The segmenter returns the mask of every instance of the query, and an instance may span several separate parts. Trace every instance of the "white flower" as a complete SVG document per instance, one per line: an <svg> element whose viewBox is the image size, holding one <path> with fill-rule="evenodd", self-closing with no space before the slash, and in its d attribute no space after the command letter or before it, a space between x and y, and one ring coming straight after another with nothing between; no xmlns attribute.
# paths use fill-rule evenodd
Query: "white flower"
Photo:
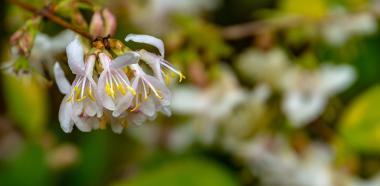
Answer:
<svg viewBox="0 0 380 186"><path fill-rule="evenodd" d="M170 105L171 94L168 88L161 82L156 78L147 74L142 70L140 66L136 64L133 64L130 66L134 74L134 78L131 80L132 88L136 90L136 95L133 99L129 100L133 107L130 111L132 112L139 111L149 118L153 118L156 116L156 112L159 111L169 116L172 114L169 107Z"/></svg>
<svg viewBox="0 0 380 186"><path fill-rule="evenodd" d="M63 71L58 63L55 64L54 69L55 78L59 89L65 96L61 104L59 112L59 120L62 128L66 133L71 132L74 124L82 131L88 132L99 127L98 119L96 117L102 117L102 108L98 105L95 94L96 90L96 84L92 77L95 60L95 56L91 55L87 58L85 64L83 59L84 57L83 48L79 40L75 39L66 48L69 66L71 70L76 76L71 86L65 76Z"/></svg>
<svg viewBox="0 0 380 186"><path fill-rule="evenodd" d="M129 52L121 56L118 57L113 60L107 55L105 53L101 53L98 55L101 63L103 67L103 71L100 75L98 83L98 93L100 101L105 108L111 111L114 111L113 114L116 117L121 114L125 110L120 110L122 107L120 100L125 97L129 99L136 94L134 89L130 85L129 79L123 70L127 65L135 63L138 61L138 55L133 52Z"/></svg>
<svg viewBox="0 0 380 186"><path fill-rule="evenodd" d="M162 40L159 39L152 36L146 35L129 34L125 39L126 42L131 41L152 45L158 49L160 54L159 56L145 50L140 50L139 53L141 57L141 61L142 60L151 67L153 71L156 78L157 78L163 83L169 84L170 82L170 73L174 73L178 75L180 77L179 78L180 83L185 77L181 72L177 70L168 62L164 59L165 53L164 45L162 41Z"/></svg>
<svg viewBox="0 0 380 186"><path fill-rule="evenodd" d="M282 109L291 121L296 127L300 127L316 119L322 112L329 98L334 95L347 88L355 79L355 73L353 67L346 65L333 65L327 64L322 66L320 70L316 71L309 71L298 68L291 70L284 79L285 98L282 105Z"/></svg>

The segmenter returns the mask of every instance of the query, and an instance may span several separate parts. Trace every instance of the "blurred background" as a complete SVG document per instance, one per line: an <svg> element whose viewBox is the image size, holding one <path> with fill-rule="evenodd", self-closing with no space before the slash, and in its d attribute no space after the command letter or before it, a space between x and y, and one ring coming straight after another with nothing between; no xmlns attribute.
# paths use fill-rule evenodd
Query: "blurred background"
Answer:
<svg viewBox="0 0 380 186"><path fill-rule="evenodd" d="M160 115L156 120L140 126L129 126L120 136L109 129L84 133L77 130L67 134L62 131L57 120L59 105L63 97L52 80L50 70L43 70L57 60L65 61L65 46L73 38L73 34L48 21L41 26L26 67L22 70L9 72L8 68L3 68L0 78L0 185L93 185L136 186L160 185L235 186L380 186L380 33L378 27L380 8L379 0L183 0L96 0L98 4L108 8L116 15L118 24L116 38L122 40L129 33L151 34L164 40L168 60L185 74L186 80L171 87L173 116L167 117ZM0 47L2 65L8 64L12 60L9 37L33 15L11 4L3 2L0 11L1 28ZM28 0L37 7L42 7L48 2L40 0ZM92 15L84 11L85 18Z"/></svg>

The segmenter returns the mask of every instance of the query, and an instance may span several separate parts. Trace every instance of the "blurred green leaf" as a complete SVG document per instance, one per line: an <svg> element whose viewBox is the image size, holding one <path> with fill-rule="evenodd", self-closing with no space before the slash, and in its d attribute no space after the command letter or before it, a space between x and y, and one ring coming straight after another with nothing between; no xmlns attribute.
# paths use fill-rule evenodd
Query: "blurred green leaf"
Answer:
<svg viewBox="0 0 380 186"><path fill-rule="evenodd" d="M45 160L45 155L42 148L35 144L25 144L20 151L7 162L6 161L5 166L0 173L0 185L21 185L26 186L31 185L40 186L49 185L50 179L49 171Z"/></svg>
<svg viewBox="0 0 380 186"><path fill-rule="evenodd" d="M233 175L226 170L226 168L214 162L208 160L202 159L194 159L184 159L171 162L164 165L163 166L151 171L145 172L133 178L128 181L122 181L113 185L116 186L147 186L154 185L177 186L195 186L232 186L239 185Z"/></svg>
<svg viewBox="0 0 380 186"><path fill-rule="evenodd" d="M4 93L7 110L11 117L19 127L23 130L28 134L32 135L36 135L41 133L49 117L47 109L47 97L46 88L38 82L35 78L31 77L19 77L11 75L4 75L3 82L4 80L3 87Z"/></svg>
<svg viewBox="0 0 380 186"><path fill-rule="evenodd" d="M340 132L343 138L344 143L350 148L355 151L363 153L374 154L372 153L380 154L380 146L377 144L380 144L380 86L377 86L370 89L357 98L346 110L343 114L340 123Z"/></svg>

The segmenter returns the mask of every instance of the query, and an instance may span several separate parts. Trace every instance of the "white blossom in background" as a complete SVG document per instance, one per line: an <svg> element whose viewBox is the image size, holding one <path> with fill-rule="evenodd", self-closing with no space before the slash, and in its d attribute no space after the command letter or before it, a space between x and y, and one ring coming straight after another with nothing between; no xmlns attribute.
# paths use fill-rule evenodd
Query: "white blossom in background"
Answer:
<svg viewBox="0 0 380 186"><path fill-rule="evenodd" d="M152 34L158 34L163 33L170 28L170 15L174 14L197 15L204 11L208 11L213 10L218 6L219 0L206 0L208 1L200 0L178 0L174 1L170 0L149 0L144 3L135 2L130 14L133 21L138 26L139 26L149 33ZM158 22L161 24L156 24Z"/></svg>
<svg viewBox="0 0 380 186"><path fill-rule="evenodd" d="M322 25L322 35L328 43L334 46L340 46L344 44L350 37L358 35L367 35L375 33L377 30L377 24L376 17L372 14L367 12L350 15L351 14L346 13L344 9L337 9L335 13L332 14L334 17Z"/></svg>
<svg viewBox="0 0 380 186"><path fill-rule="evenodd" d="M289 67L290 66L288 58L285 52L278 48L276 49L272 49L268 51L263 51L256 49L249 49L244 52L238 57L237 62L237 68L239 72L243 77L252 82L258 81L262 83L266 83L272 86L278 87L281 82L282 77Z"/></svg>
<svg viewBox="0 0 380 186"><path fill-rule="evenodd" d="M284 139L278 136L273 138L274 137L259 135L255 139L245 144L240 144L235 152L237 156L247 163L251 168L253 174L258 176L264 186L334 186L339 182L343 182L343 180L336 180L339 174L331 165L333 154L328 148L327 146L320 144L312 144L300 154L299 154L290 147Z"/></svg>
<svg viewBox="0 0 380 186"><path fill-rule="evenodd" d="M282 106L283 111L295 127L301 127L316 119L323 111L330 97L334 96L347 88L352 84L356 77L354 69L348 65L340 65L324 64L318 69L312 71L296 67L289 71L285 77L283 77L283 84L284 96Z"/></svg>
<svg viewBox="0 0 380 186"><path fill-rule="evenodd" d="M237 149L234 148L241 143L245 143L246 139L251 137L252 132L259 124L266 115L265 115L268 110L267 102L271 94L271 90L269 86L265 84L260 84L254 88L254 90L248 93L244 101L234 110L234 114L231 114L229 118L223 120L223 136L221 140L224 149L229 152L233 152Z"/></svg>
<svg viewBox="0 0 380 186"><path fill-rule="evenodd" d="M228 68L223 68L221 77L207 88L203 90L195 87L179 87L173 90L173 95L172 108L174 113L189 115L192 115L195 119L196 128L195 129L204 143L209 144L213 143L220 127L221 121L228 117L236 106L246 99L247 95L245 91L241 88L234 75Z"/></svg>

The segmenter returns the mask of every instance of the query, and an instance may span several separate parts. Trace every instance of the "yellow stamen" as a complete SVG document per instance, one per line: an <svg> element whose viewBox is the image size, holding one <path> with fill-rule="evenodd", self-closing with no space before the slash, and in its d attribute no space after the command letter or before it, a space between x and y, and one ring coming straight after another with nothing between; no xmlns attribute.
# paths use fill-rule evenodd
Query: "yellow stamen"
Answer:
<svg viewBox="0 0 380 186"><path fill-rule="evenodd" d="M86 97L87 96L83 96L83 97L75 99L77 100L75 101L79 102L83 101Z"/></svg>
<svg viewBox="0 0 380 186"><path fill-rule="evenodd" d="M124 95L126 94L126 91L123 85L122 84L118 84L117 87L117 88L123 96Z"/></svg>
<svg viewBox="0 0 380 186"><path fill-rule="evenodd" d="M132 94L134 97L136 95L136 91L132 88L133 87L127 86L127 88Z"/></svg>
<svg viewBox="0 0 380 186"><path fill-rule="evenodd" d="M140 106L140 104L136 104L135 107L130 110L132 112L136 111Z"/></svg>
<svg viewBox="0 0 380 186"><path fill-rule="evenodd" d="M107 95L111 97L113 99L115 99L115 93L113 89L113 88L110 87L109 83L106 83L106 87L105 88Z"/></svg>
<svg viewBox="0 0 380 186"><path fill-rule="evenodd" d="M179 73L179 77L180 75L179 82L182 82L183 79L187 79L186 78L180 71Z"/></svg>
<svg viewBox="0 0 380 186"><path fill-rule="evenodd" d="M91 90L88 86L86 90L86 91L89 98L93 101L95 101L95 98L92 93L92 88Z"/></svg>

